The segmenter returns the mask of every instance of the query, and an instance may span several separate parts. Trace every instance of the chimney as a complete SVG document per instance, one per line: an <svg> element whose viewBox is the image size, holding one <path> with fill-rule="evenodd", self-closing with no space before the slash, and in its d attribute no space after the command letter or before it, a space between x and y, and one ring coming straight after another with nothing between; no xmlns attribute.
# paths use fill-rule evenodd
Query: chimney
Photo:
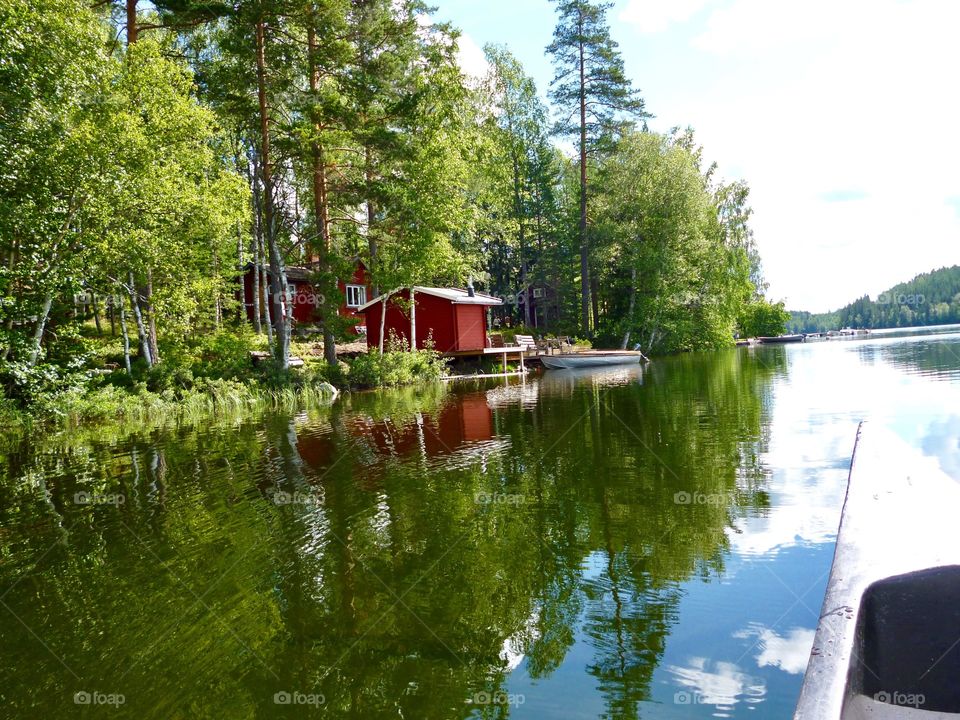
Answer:
<svg viewBox="0 0 960 720"><path fill-rule="evenodd" d="M467 287L467 292L469 297L475 297L475 292L473 284L473 278L472 273L469 277Z"/></svg>

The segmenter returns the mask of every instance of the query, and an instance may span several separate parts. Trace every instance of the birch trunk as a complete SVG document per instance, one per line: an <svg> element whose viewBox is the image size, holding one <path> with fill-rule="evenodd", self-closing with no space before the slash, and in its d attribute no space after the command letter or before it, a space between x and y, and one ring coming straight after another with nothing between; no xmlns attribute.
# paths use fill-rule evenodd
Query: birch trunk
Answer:
<svg viewBox="0 0 960 720"><path fill-rule="evenodd" d="M626 318L627 324L627 328L625 332L621 347L624 350L628 348L631 334L631 328L634 321L634 316L636 300L636 267L631 267L631 277L630 294L628 310Z"/></svg>
<svg viewBox="0 0 960 720"><path fill-rule="evenodd" d="M31 368L35 365L40 351L42 339L51 308L53 296L49 291L44 298L43 306L37 322L32 340L31 351L29 357L28 364Z"/></svg>
<svg viewBox="0 0 960 720"><path fill-rule="evenodd" d="M268 340L268 344L272 349L274 340L273 327L270 317L270 307L269 298L270 288L266 264L266 255L265 246L261 237L260 252L260 265L258 271L260 273L261 299L260 307L262 320L262 326L266 328L266 333Z"/></svg>
<svg viewBox="0 0 960 720"><path fill-rule="evenodd" d="M385 294L382 301L381 316L379 330L379 341L378 345L380 354L384 354L384 337L386 320L387 304L387 297Z"/></svg>
<svg viewBox="0 0 960 720"><path fill-rule="evenodd" d="M214 285L215 323L215 327L218 331L221 327L222 315L222 311L221 292L219 280L219 258L216 250L214 247L212 259L212 266Z"/></svg>
<svg viewBox="0 0 960 720"><path fill-rule="evenodd" d="M237 235L237 244L236 248L237 256L237 266L238 278L243 281L245 269L244 254L244 235L242 226L238 222ZM237 319L241 322L246 320L246 306L241 302L240 312Z"/></svg>
<svg viewBox="0 0 960 720"><path fill-rule="evenodd" d="M261 308L260 287L261 265L258 239L254 237L253 246L254 244L253 263L251 274L253 327L256 335L262 334L261 319Z"/></svg>
<svg viewBox="0 0 960 720"><path fill-rule="evenodd" d="M146 362L148 367L152 367L153 363L148 336L146 330L137 295L133 273L131 271L128 276L128 284L127 289L138 332L139 339L141 347L141 352Z"/></svg>
<svg viewBox="0 0 960 720"><path fill-rule="evenodd" d="M102 329L98 303L96 293L91 291L92 310L96 329L98 336L102 336Z"/></svg>
<svg viewBox="0 0 960 720"><path fill-rule="evenodd" d="M416 308L415 289L412 285L410 289L411 313L411 335L410 346L411 352L416 351L417 347L416 316Z"/></svg>
<svg viewBox="0 0 960 720"><path fill-rule="evenodd" d="M595 277L591 277L590 281L591 293L590 292L593 320L593 325L594 331L599 325L599 280Z"/></svg>
<svg viewBox="0 0 960 720"><path fill-rule="evenodd" d="M148 269L146 275L146 281L144 303L144 308L146 311L147 329L150 351L151 365L159 363L160 359L157 343L157 337L154 308L152 300L153 294L153 286L152 269Z"/></svg>
<svg viewBox="0 0 960 720"><path fill-rule="evenodd" d="M284 264L277 240L277 220L274 204L274 194L271 161L270 123L266 92L265 25L262 19L255 26L258 100L261 142L261 171L263 184L264 232L269 257L271 290L271 305L274 340L273 344L275 361L283 369L289 369L289 347L290 341L289 324L284 302L287 297L287 285Z"/></svg>
<svg viewBox="0 0 960 720"><path fill-rule="evenodd" d="M121 298L119 305L120 315L119 319L120 323L123 342L124 358L125 369L128 375L131 375L130 343L126 320L126 315L124 305Z"/></svg>

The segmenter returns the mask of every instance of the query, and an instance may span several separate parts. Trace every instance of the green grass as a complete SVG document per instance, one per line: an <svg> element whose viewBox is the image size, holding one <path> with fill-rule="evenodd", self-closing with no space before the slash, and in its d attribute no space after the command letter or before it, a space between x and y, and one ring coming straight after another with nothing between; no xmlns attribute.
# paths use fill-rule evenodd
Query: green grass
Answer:
<svg viewBox="0 0 960 720"><path fill-rule="evenodd" d="M160 346L162 362L150 369L136 359L129 374L125 371L119 338L92 335L84 330L69 338L69 345L51 348L46 357L33 368L21 363L0 363L0 427L9 429L49 425L76 427L82 424L121 422L136 424L174 422L218 416L237 416L271 410L289 410L329 403L339 389L374 389L436 382L446 371L445 361L430 349L411 352L394 340L383 355L376 352L361 356L348 363L326 364L314 343L295 343L290 350L305 361L304 367L283 370L267 360L254 367L249 351L266 348L266 339L235 328L209 334L195 340Z"/></svg>

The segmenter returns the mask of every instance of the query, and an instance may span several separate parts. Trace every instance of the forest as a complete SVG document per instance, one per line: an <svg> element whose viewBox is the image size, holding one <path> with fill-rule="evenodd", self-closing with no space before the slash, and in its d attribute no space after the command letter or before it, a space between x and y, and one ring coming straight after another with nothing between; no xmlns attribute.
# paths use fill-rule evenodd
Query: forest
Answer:
<svg viewBox="0 0 960 720"><path fill-rule="evenodd" d="M336 310L344 301L336 283L361 259L374 293L417 285L475 287L507 299L502 322L537 334L581 338L599 347L639 347L649 354L728 346L735 337L782 332L786 312L765 299L762 268L750 225L749 185L720 178L689 127L654 133L641 92L628 79L607 19L608 5L590 0L554 0L556 30L547 52L556 73L545 96L506 47L487 46L485 77L467 76L457 63L458 31L434 19L420 0L9 0L0 7L0 396L0 414L38 406L60 415L71 397L82 414L122 414L127 397L176 399L197 388L229 394L252 383L273 387L324 380L347 386L352 368L337 360L336 345L353 332ZM309 265L320 300L316 315L317 343L292 318L286 267ZM250 323L239 299L240 276L251 267L257 289ZM248 351L268 348L272 361L253 373ZM410 360L409 375L437 373L439 362ZM289 371L294 352L310 361L297 375ZM521 298L544 297L536 317Z"/></svg>
<svg viewBox="0 0 960 720"><path fill-rule="evenodd" d="M898 284L879 294L876 299L864 296L838 310L826 313L792 312L788 325L791 332L819 332L847 327L876 329L960 323L960 266L952 266L921 274L906 282Z"/></svg>

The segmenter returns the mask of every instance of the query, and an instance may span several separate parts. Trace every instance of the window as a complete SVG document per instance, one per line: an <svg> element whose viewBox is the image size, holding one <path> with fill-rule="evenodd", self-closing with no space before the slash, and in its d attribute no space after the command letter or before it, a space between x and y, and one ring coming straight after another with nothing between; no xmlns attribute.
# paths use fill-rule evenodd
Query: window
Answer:
<svg viewBox="0 0 960 720"><path fill-rule="evenodd" d="M540 287L536 287L538 288L533 288L533 296L535 299L544 298L545 294L544 288Z"/></svg>
<svg viewBox="0 0 960 720"><path fill-rule="evenodd" d="M347 307L355 308L364 305L366 302L366 287L362 285L346 285L346 303Z"/></svg>

